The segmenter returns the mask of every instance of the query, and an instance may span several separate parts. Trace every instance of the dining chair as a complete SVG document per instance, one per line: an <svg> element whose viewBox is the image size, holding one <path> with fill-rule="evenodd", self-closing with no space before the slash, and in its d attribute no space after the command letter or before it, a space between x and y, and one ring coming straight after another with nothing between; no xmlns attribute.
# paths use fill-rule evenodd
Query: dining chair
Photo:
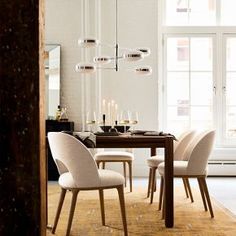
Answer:
<svg viewBox="0 0 236 236"><path fill-rule="evenodd" d="M106 189L116 188L118 192L123 223L124 235L128 235L126 217L124 193L124 177L120 174L110 170L99 170L91 154L86 146L76 138L71 135L59 132L48 132L48 139L53 158L58 168L60 176L58 182L61 188L61 194L52 230L53 235L55 233L61 211L66 193L68 190L72 192L72 197L68 221L66 235L69 236L76 204L77 196L79 191L94 190L98 190L99 194L101 211L102 225L105 225L104 195L103 191Z"/></svg>
<svg viewBox="0 0 236 236"><path fill-rule="evenodd" d="M124 150L126 151L103 151L97 152L94 156L94 158L98 166L98 168L100 167L100 163L102 163L102 168L105 169L105 163L108 162L119 162L123 163L123 170L125 181L125 188L126 186L126 178L127 180L126 173L126 164L128 164L129 170L129 180L130 192L132 192L132 167L134 158L133 149L131 148L128 149L128 148Z"/></svg>
<svg viewBox="0 0 236 236"><path fill-rule="evenodd" d="M193 140L188 146L186 150L184 155L184 159L179 161L174 161L173 166L174 174L173 172L174 177L187 178L197 178L202 199L205 211L209 208L210 214L213 219L214 216L213 211L208 190L206 182L207 170L207 165L209 157L213 148L214 141L215 137L215 130L208 130L210 131L205 131L196 136ZM162 202L163 196L163 192L165 195L164 184L164 174L165 164L163 161L158 167L158 171L161 176L162 186L161 184L162 189L160 192L160 199L165 209L165 203ZM164 208L163 211L163 217L164 215ZM208 203L208 208L207 206Z"/></svg>
<svg viewBox="0 0 236 236"><path fill-rule="evenodd" d="M147 164L149 167L149 175L148 186L147 196L148 198L151 194L150 201L152 205L154 193L156 189L156 171L160 163L164 162L164 156L159 155L161 156L153 156L148 158L147 160ZM197 131L193 130L189 130L182 133L178 139L178 141L174 143L174 160L182 160L184 152L189 143L191 142ZM190 196L191 201L193 202L193 198L191 189L188 178L183 178L183 182L187 198ZM159 210L161 209L161 205L159 200ZM160 191L162 188L161 186Z"/></svg>

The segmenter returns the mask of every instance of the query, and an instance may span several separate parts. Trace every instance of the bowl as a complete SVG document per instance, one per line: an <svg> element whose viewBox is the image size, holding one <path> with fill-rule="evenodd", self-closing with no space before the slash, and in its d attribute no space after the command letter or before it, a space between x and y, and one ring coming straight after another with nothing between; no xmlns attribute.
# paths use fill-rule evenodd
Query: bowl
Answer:
<svg viewBox="0 0 236 236"><path fill-rule="evenodd" d="M100 128L101 128L103 132L109 132L109 128L110 130L111 126L100 126Z"/></svg>
<svg viewBox="0 0 236 236"><path fill-rule="evenodd" d="M123 133L124 133L124 132L126 128L126 131L128 131L130 127L131 126L116 125L118 126L114 126L114 128L116 128L118 132ZM111 127L112 126L100 126L100 128L101 128L103 132L109 132L109 131Z"/></svg>
<svg viewBox="0 0 236 236"><path fill-rule="evenodd" d="M125 130L128 131L130 127L131 126L126 126L116 125L118 126L114 126L117 130L118 132L123 133L124 133Z"/></svg>

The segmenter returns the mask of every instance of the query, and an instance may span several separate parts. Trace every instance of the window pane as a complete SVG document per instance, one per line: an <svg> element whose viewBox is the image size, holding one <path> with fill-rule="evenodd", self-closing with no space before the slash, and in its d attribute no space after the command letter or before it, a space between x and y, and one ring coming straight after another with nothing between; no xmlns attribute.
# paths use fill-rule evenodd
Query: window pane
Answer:
<svg viewBox="0 0 236 236"><path fill-rule="evenodd" d="M227 73L226 90L226 101L227 105L236 105L236 74L235 72L233 73Z"/></svg>
<svg viewBox="0 0 236 236"><path fill-rule="evenodd" d="M236 71L236 38L227 38L226 47L226 63L227 71L232 71L232 70Z"/></svg>
<svg viewBox="0 0 236 236"><path fill-rule="evenodd" d="M195 129L208 129L213 128L212 116L212 107L210 106L201 106L195 107L197 106L192 106L191 109L191 127Z"/></svg>
<svg viewBox="0 0 236 236"><path fill-rule="evenodd" d="M212 39L210 38L205 38L207 37L203 38L191 38L191 54L190 52L191 58L191 70L206 71L212 71Z"/></svg>
<svg viewBox="0 0 236 236"><path fill-rule="evenodd" d="M191 75L191 105L212 105L212 98L213 84L212 73L200 72L192 72Z"/></svg>
<svg viewBox="0 0 236 236"><path fill-rule="evenodd" d="M189 39L187 38L168 38L167 41L167 70L170 71L188 71L189 69Z"/></svg>
<svg viewBox="0 0 236 236"><path fill-rule="evenodd" d="M169 25L187 25L188 23L188 0L167 0L166 3L166 24Z"/></svg>
<svg viewBox="0 0 236 236"><path fill-rule="evenodd" d="M221 25L236 25L236 16L235 12L236 6L236 1L234 0L222 0L221 3Z"/></svg>
<svg viewBox="0 0 236 236"><path fill-rule="evenodd" d="M167 104L170 105L176 105L189 103L189 75L188 73L174 72L169 72L167 76Z"/></svg>
<svg viewBox="0 0 236 236"><path fill-rule="evenodd" d="M187 25L215 25L216 23L216 0L167 0L166 3L166 24L175 26L178 25L186 26Z"/></svg>
<svg viewBox="0 0 236 236"><path fill-rule="evenodd" d="M189 24L192 25L215 25L216 21L216 7L215 0L190 0L189 3L189 12L190 10L189 19Z"/></svg>
<svg viewBox="0 0 236 236"><path fill-rule="evenodd" d="M182 133L184 129L185 130L189 128L189 116L187 115L181 115L179 112L180 107L178 106L170 106L172 107L168 107L167 114L168 119L167 124L167 130L172 133Z"/></svg>

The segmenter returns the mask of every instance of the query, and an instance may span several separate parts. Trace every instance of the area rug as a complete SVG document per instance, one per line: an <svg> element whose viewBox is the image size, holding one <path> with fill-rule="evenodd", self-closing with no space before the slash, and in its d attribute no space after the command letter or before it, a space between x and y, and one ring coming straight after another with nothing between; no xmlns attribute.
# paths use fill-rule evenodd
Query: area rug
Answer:
<svg viewBox="0 0 236 236"><path fill-rule="evenodd" d="M158 192L155 194L154 203L149 205L149 199L146 198L146 189L142 188L135 188L131 194L126 188L125 195L128 230L130 236L140 235L141 236L189 236L236 236L236 221L235 217L212 198L212 202L215 218L210 218L209 212L205 212L198 189L193 189L194 203L185 197L185 193L183 188L180 187L175 189L175 205L175 227L170 229L165 228L164 222L161 218L161 213L158 209ZM117 192L114 188L114 190L105 190L104 194L106 219L106 226L102 226L98 191L79 192L77 203L71 230L71 236L90 236L123 235L122 222ZM53 224L55 214L60 193L60 187L56 184L50 184L48 188L48 225ZM64 203L55 236L65 236L71 197L71 193L68 192ZM48 229L47 236L52 235Z"/></svg>

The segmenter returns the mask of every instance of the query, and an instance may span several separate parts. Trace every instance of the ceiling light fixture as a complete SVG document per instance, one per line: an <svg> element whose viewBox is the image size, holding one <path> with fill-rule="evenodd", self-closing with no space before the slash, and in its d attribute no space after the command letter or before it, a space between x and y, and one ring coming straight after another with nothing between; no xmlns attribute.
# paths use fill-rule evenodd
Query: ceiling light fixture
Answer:
<svg viewBox="0 0 236 236"><path fill-rule="evenodd" d="M118 5L117 0L116 1L116 23L115 27L116 39L115 45L111 47L113 47L115 51L114 53L114 57L106 56L97 56L93 58L93 63L78 63L76 66L76 71L80 73L93 73L98 69L113 69L116 71L120 70L119 69L119 60L123 59L129 62L134 62L142 60L144 57L149 56L151 52L149 48L142 48L130 49L119 47L119 45L117 41L118 35L118 29L117 31L118 25L117 26L118 19L117 21L118 15ZM110 46L108 45L103 45L98 39L90 38L86 38L82 39L78 39L78 45L81 47L88 48L102 46ZM150 75L152 72L152 68L149 66L141 66L139 67L134 69L134 72L139 75ZM111 67L99 67L96 65L103 65L111 63L113 61L115 66ZM118 54L120 54L120 50L126 51L121 55Z"/></svg>

